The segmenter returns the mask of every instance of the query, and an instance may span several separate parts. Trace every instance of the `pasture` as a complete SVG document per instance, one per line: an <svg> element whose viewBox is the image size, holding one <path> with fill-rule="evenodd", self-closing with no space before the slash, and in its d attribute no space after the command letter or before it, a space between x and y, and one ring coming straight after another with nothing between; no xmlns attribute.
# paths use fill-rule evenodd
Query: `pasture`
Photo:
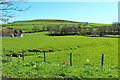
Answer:
<svg viewBox="0 0 120 80"><path fill-rule="evenodd" d="M118 78L118 68L119 70L118 63L118 39L120 38L112 38L117 36L119 35L106 35L112 37L90 37L79 35L56 36L49 36L49 30L47 30L49 27L51 25L55 27L59 25L61 27L65 25L68 27L74 25L72 26L79 27L85 27L106 26L110 26L113 24L107 24L87 23L87 25L83 22L74 22L63 20L65 21L53 20L32 20L27 21L17 22L5 24L2 26L7 27L11 27L15 29L22 29L23 33L23 37L0 37L2 41L2 55L2 77L7 78L59 78L109 78ZM102 54L104 54L103 65L104 66L101 65L102 59ZM70 64L70 60L72 60L72 67ZM72 54L72 58L70 58L70 53ZM39 31L35 31L36 28ZM22 51L24 51L24 56L22 52ZM18 55L16 56L18 57L14 56L13 55ZM19 57L17 56L20 55Z"/></svg>
<svg viewBox="0 0 120 80"><path fill-rule="evenodd" d="M23 32L32 32L32 29L36 28L40 28L38 29L43 30L43 27L46 31L47 26L50 25L61 25L59 26L65 25L69 25L78 26L85 27L86 25L86 27L101 26L110 26L113 24L105 24L95 23L80 22L76 22L64 20L65 21L59 20L59 21L52 19L54 20L50 19L40 19L36 20L30 20L28 21L14 22L6 24L3 24L2 26L14 28L14 29L18 28L23 30ZM87 25L85 24L87 23Z"/></svg>
<svg viewBox="0 0 120 80"><path fill-rule="evenodd" d="M118 78L118 38L97 37L88 37L76 35L72 36L71 35L67 36L51 36L45 35L49 32L45 31L44 32L28 33L23 33L24 37L3 37L2 40L2 49L6 48L6 54L11 54L15 53L21 55L22 55L21 51L24 50L26 50L25 55L25 59L23 62L22 57L18 58L11 58L8 56L4 58L3 56L2 61L2 75L3 77L12 78ZM27 50L34 50L43 51L41 50L48 51L46 54L46 63L43 62L43 53L41 52L31 52ZM73 60L73 64L71 67L69 64L69 53L72 53L72 58L73 56L72 62ZM101 55L104 54L104 66L101 66ZM64 60L67 63L63 64ZM2 55L4 55L4 51L3 50ZM50 51L51 49L51 53Z"/></svg>

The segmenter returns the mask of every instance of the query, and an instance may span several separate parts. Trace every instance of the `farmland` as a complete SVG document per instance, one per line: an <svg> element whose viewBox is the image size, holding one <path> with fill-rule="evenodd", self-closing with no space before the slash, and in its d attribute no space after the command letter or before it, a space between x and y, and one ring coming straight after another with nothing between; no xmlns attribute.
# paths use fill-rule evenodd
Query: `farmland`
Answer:
<svg viewBox="0 0 120 80"><path fill-rule="evenodd" d="M37 20L32 20L26 21L14 22L2 25L3 26L11 27L15 29L18 28L23 29L24 32L31 32L32 30L33 29L37 27L38 28L41 30L47 30L45 29L49 26L47 25L53 25L51 26L57 25L61 25L59 26L66 25L73 25L78 26L85 27L86 24L86 27L101 26L110 26L113 24L100 24L94 23L80 22L76 22L64 20L54 20L50 19L48 20L44 19L46 20L42 19L38 20L40 19Z"/></svg>
<svg viewBox="0 0 120 80"><path fill-rule="evenodd" d="M23 33L23 37L2 37L2 49L6 49L6 55L11 55L13 54L22 55L22 50L25 50L25 59L23 62L22 57L12 58L8 56L2 58L2 75L3 77L12 78L118 78L118 68L119 70L118 63L118 38L104 37L90 37L79 35L56 36L52 36L46 35L50 33L47 31L39 31L41 32L29 33ZM71 52L73 57L72 62L73 62L71 67L69 61L70 60L69 56ZM101 55L104 54L104 64L105 65L101 66ZM21 29L28 29L33 26L31 25L30 27L22 26L18 27ZM43 51L46 51L46 61L44 64L44 58ZM54 23L49 22L49 24L65 24L65 23ZM17 22L14 24L23 24L23 22ZM39 22L37 22L30 22L30 24L35 24ZM29 24L29 22L24 22L24 24ZM79 23L71 23L76 25ZM4 51L3 50L2 55L3 56L4 55ZM45 24L45 21L41 23ZM15 28L17 27L13 26L11 27ZM63 62L67 62L64 65ZM70 24L69 21L67 24ZM100 24L95 24L98 25Z"/></svg>

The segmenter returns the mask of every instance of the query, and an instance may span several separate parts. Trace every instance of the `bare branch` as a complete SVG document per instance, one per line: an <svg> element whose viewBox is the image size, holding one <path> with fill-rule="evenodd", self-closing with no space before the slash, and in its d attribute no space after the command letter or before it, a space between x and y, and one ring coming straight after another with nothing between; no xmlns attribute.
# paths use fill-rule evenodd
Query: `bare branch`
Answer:
<svg viewBox="0 0 120 80"><path fill-rule="evenodd" d="M28 0L0 0L0 11L2 11L2 16L0 16L0 20L3 21L8 21L10 17L11 18L16 17L11 14L13 10L14 11L24 11L28 10L31 6L30 6L26 8L24 8L24 9L19 7L19 3L18 2L26 3Z"/></svg>
<svg viewBox="0 0 120 80"><path fill-rule="evenodd" d="M5 14L1 16L0 14L0 17L11 17L9 18L15 17L13 14L9 15L8 14Z"/></svg>

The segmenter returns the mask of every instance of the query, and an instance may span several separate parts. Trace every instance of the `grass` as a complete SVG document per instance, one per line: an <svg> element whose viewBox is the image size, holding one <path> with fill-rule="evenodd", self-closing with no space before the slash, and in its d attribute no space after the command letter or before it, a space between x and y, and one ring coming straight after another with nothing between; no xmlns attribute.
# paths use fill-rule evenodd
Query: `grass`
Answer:
<svg viewBox="0 0 120 80"><path fill-rule="evenodd" d="M85 24L85 22L83 22L71 23L70 21L66 22L66 20L62 22L58 22L55 20L53 20L49 19L51 20L47 19L40 19L36 20L29 20L27 21L15 22L7 24L3 24L3 25L7 25L7 27L18 28L23 29L23 31L30 31L35 27L40 27L42 31L42 27L49 24L55 24L62 25L60 24L74 25ZM87 23L89 24L85 26L87 27L100 26L110 26L113 24L107 24L93 23ZM81 27L83 27L82 25ZM42 21L41 22L41 20L42 20Z"/></svg>
<svg viewBox="0 0 120 80"><path fill-rule="evenodd" d="M26 62L21 61L17 62L19 61L11 61L13 62L9 62L8 61L9 65L5 64L2 66L6 66L8 67L3 67L3 73L4 73L3 75L8 77L9 78L117 78L117 69L114 67L109 67L103 66L105 67L99 66L97 66L89 64L85 64L80 66L74 65L75 66L70 66L66 64L62 65L64 64L57 64L49 63L45 63L38 61L34 61L36 62L32 61L31 62L25 61ZM11 69L8 69L9 68Z"/></svg>
<svg viewBox="0 0 120 80"><path fill-rule="evenodd" d="M107 49L107 46L113 47L114 45L112 44L116 44L116 46L116 48L118 43L117 40L119 39L112 38L96 37L95 38L91 37L77 36L48 36L44 34L47 34L47 32L38 32L40 33L35 33L25 34L24 37L4 37L3 40L3 48L10 49L22 50L23 49L35 49L33 48L40 49L48 49L50 48L56 51L57 50L62 49L66 49L70 47L74 48L78 46L82 47L80 48L84 47L101 46L105 46Z"/></svg>
<svg viewBox="0 0 120 80"><path fill-rule="evenodd" d="M23 54L25 54L25 59L23 62L22 57L18 58L12 58L8 56L4 58L5 57L2 57L2 77L11 78L77 78L118 78L118 68L119 70L118 63L118 38L104 37L88 37L76 35L72 36L71 35L67 36L51 36L45 35L49 33L46 31L43 32L29 33L24 33L23 36L25 37L4 37L0 38L2 41L2 49L1 47L2 51L4 48L6 49L6 54L13 54L13 53L17 54L22 55L22 49L27 51ZM36 21L21 22L17 22L8 24L4 24L4 25L8 25L7 27L17 28L24 29L24 31L28 31L32 29L33 27L38 26L36 27L41 27L47 24L74 24L72 25L84 24L81 22L82 23L78 23L62 22L53 22L45 20L41 21L40 20L36 20ZM88 23L87 27L98 26L103 26L112 25L110 24L89 23ZM46 52L46 63L44 63L44 56L42 52L30 52L26 50L32 50L42 51L44 50L50 52ZM69 59L70 61L70 53L72 53L73 60L73 66L70 66ZM101 55L104 54L104 66L101 66ZM4 51L3 50L2 52L2 56L4 55ZM111 35L112 37L116 37L115 35ZM66 64L62 64L65 60ZM15 25L18 24L19 26Z"/></svg>
<svg viewBox="0 0 120 80"><path fill-rule="evenodd" d="M4 59L3 57L3 72L2 76L10 78L57 78L117 78L118 76L118 38L97 37L92 37L78 36L50 36L44 35L48 33L49 32L39 32L37 33L28 33L24 34L23 33L24 37L3 37L2 39L3 43L2 41L3 48L6 48L6 54L13 54L8 51L12 51L17 54L21 54L21 50L26 50L30 49L30 50L34 49L39 50L53 50L53 52L46 52L46 63L43 63L43 53L39 52L25 52L25 61L22 61L22 58L12 58L12 61L10 61L9 57ZM69 66L69 53L73 53L73 66ZM101 54L105 54L104 65L102 68L101 63ZM65 64L61 64L65 61L68 62Z"/></svg>

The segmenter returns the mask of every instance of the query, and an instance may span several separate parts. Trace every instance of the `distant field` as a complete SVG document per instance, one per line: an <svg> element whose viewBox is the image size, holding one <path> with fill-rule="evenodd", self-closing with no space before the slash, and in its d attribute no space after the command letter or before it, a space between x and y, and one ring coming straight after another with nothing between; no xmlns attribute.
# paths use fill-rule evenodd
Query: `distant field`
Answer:
<svg viewBox="0 0 120 80"><path fill-rule="evenodd" d="M2 24L5 25L9 25L5 27L9 27L16 28L25 29L29 29L29 30L35 27L41 27L41 28L46 25L54 24L58 24L58 25L62 24L73 25L80 25L81 23L81 27L84 27L82 25L86 23L87 22L78 22L66 21L62 21L62 23L60 19L60 21L52 20L46 20L42 19L44 20L40 19L41 20L36 20L28 21L30 20L27 21L15 22L7 24ZM110 26L113 24L107 24L93 23L89 23L85 26L87 27L100 26ZM13 26L10 26L11 25Z"/></svg>
<svg viewBox="0 0 120 80"><path fill-rule="evenodd" d="M95 46L99 45L103 46L108 44L108 45L112 44L111 45L116 43L117 46L117 42L118 38L114 38L94 37L77 36L49 36L45 35L49 33L47 32L39 32L37 33L30 33L24 34L23 33L24 37L3 37L3 48L11 49L14 48L19 50L26 49L32 49L37 48L35 49L43 48L47 49L51 48L55 50L58 50L58 48L63 49L71 46L72 47L82 46L86 46L86 45L91 47L91 45L95 45Z"/></svg>
<svg viewBox="0 0 120 80"><path fill-rule="evenodd" d="M25 61L22 61L22 58L13 58L11 64L11 61L9 62L9 58L3 59L4 61L8 61L3 63L3 76L10 77L41 77L46 78L55 77L59 78L59 77L63 78L64 77L69 78L67 77L75 78L73 77L84 78L117 78L118 76L118 71L117 73L118 67L118 38L95 37L75 36L49 36L45 35L49 32L40 32L36 33L28 33L24 34L23 33L24 37L3 37L2 40L3 40L2 45L3 45L2 48L6 48L6 54L13 54L7 51L12 51L16 53L17 54L22 54L21 51L22 50L30 50L34 49L39 50L51 50L54 52L46 52L46 64L43 63L43 53L39 52L26 52L25 55ZM69 53L73 53L73 66L70 67L69 64ZM104 67L101 67L101 54L105 54ZM62 65L62 64L65 60L67 63L68 64ZM28 73L32 74L30 75L26 74ZM89 61L86 60L88 59ZM16 71L17 69L17 73Z"/></svg>

